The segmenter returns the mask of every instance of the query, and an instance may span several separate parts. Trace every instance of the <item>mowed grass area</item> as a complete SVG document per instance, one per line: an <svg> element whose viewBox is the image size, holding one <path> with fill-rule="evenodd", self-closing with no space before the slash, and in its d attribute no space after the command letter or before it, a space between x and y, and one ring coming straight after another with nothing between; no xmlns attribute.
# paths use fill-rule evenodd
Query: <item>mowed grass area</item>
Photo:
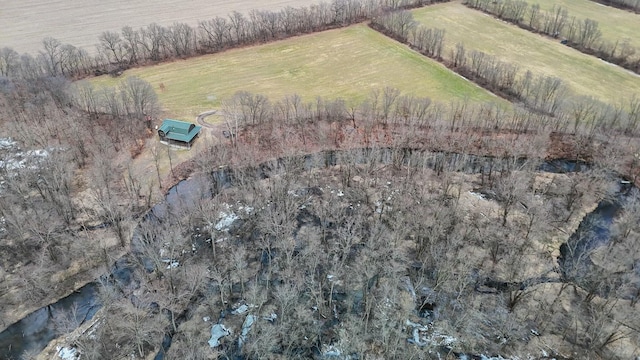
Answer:
<svg viewBox="0 0 640 360"><path fill-rule="evenodd" d="M415 19L427 27L446 29L445 36L446 51L447 57L458 42L464 44L467 51L478 50L495 56L503 61L519 65L521 74L530 69L534 75L544 74L561 78L578 94L590 96L612 103L618 103L621 99L640 94L640 77L625 70L561 44L557 41L535 34L494 18L479 11L468 8L459 3L445 3L418 9L413 12Z"/></svg>
<svg viewBox="0 0 640 360"><path fill-rule="evenodd" d="M478 86L458 76L440 64L429 59L361 24L347 28L307 35L258 46L231 50L221 53L152 66L128 70L119 79L106 76L91 79L97 85L104 84L113 85L125 76L137 76L150 82L154 86L168 116L190 119L203 111L220 106L222 100L230 98L235 93L242 90L265 95L273 101L280 101L285 95L298 94L306 101L313 101L318 96L329 99L342 98L353 104L363 101L375 90L389 86L401 90L403 94L411 94L446 102L452 99L468 99L476 101L502 101ZM165 88L164 92L159 90L161 82Z"/></svg>
<svg viewBox="0 0 640 360"><path fill-rule="evenodd" d="M640 14L636 14L615 8L606 6L590 0L527 0L531 4L538 3L543 11L551 11L554 6L560 6L568 10L569 17L574 16L578 19L591 19L597 21L602 34L603 39L611 42L628 40L631 45L640 49Z"/></svg>

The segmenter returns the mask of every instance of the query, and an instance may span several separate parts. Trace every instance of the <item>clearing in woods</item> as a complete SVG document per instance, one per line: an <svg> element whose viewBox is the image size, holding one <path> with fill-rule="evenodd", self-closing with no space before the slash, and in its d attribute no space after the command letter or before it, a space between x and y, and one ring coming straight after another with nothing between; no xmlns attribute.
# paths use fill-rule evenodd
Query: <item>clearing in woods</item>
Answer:
<svg viewBox="0 0 640 360"><path fill-rule="evenodd" d="M426 7L412 11L416 20L428 27L445 29L445 52L448 56L457 43L463 43L467 51L478 50L492 55L503 61L518 65L522 73L530 69L534 75L543 74L563 79L577 94L589 96L614 104L618 103L621 99L640 93L640 77L626 70L566 46L557 41L535 34L511 24L496 19L489 15L454 2Z"/></svg>
<svg viewBox="0 0 640 360"><path fill-rule="evenodd" d="M93 79L94 84L112 85L126 76L137 76L151 83L156 91L168 115L184 119L192 119L201 112L221 105L221 100L228 99L239 90L267 96L273 101L278 101L287 95L298 94L306 101L312 101L318 96L330 99L341 98L354 103L363 101L375 90L381 90L387 86L399 89L403 93L447 102L453 99L468 99L478 101L503 101L481 88L455 74L442 65L423 56L371 29L363 24L346 28L326 31L253 47L231 50L221 53L128 70L119 78L104 76Z"/></svg>

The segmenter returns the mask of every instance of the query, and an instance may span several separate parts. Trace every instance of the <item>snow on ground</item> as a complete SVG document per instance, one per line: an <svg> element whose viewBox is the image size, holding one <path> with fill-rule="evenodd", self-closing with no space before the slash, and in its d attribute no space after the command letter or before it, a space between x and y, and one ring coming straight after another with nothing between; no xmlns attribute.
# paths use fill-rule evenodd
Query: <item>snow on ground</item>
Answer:
<svg viewBox="0 0 640 360"><path fill-rule="evenodd" d="M77 349L72 347L57 347L57 356L62 359L65 360L75 360L77 357Z"/></svg>
<svg viewBox="0 0 640 360"><path fill-rule="evenodd" d="M3 150L10 149L16 146L18 144L10 138L0 138L0 150Z"/></svg>
<svg viewBox="0 0 640 360"><path fill-rule="evenodd" d="M16 142L10 138L0 138L0 150L5 150L0 156L0 169L3 169L8 172L14 171L20 169L29 168L33 169L37 168L37 162L49 156L51 150L43 149L38 149L25 151L21 151ZM28 166L31 162L32 166Z"/></svg>

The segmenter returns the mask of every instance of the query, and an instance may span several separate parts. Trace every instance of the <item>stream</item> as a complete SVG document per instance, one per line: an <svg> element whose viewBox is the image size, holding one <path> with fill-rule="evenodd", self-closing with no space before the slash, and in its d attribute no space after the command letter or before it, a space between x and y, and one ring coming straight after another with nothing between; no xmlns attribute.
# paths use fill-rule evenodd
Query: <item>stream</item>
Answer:
<svg viewBox="0 0 640 360"><path fill-rule="evenodd" d="M0 334L0 359L18 359L26 352L34 353L42 351L51 340L70 332L85 322L90 320L101 307L98 296L98 290L104 281L111 281L122 286L136 286L129 256L141 257L136 244L140 237L134 232L130 253L116 261L109 273L75 291L68 296L33 312L21 320L11 325ZM302 164L305 171L342 164L377 164L428 167L438 172L453 171L488 174L506 169L516 169L526 164L526 159L511 159L507 161L497 158L451 153L436 153L410 149L395 151L391 149L354 149L356 150L326 151L308 155L278 159L250 168L258 178L267 178L274 174L286 172L288 163ZM588 257L583 261L576 261L584 254L607 242L611 224L621 208L620 203L631 188L622 186L614 202L603 201L596 210L586 216L577 230L562 247L558 262L564 277L571 277L576 271L576 266L590 266ZM202 198L211 198L223 188L233 186L236 176L232 169L221 169L212 172L210 177L195 177L182 181L170 189L163 202L154 206L141 221L156 221L172 213L183 212ZM588 168L588 164L564 160L553 160L540 163L537 169L541 172L561 173L582 171ZM171 346L171 333L162 340L161 350L154 359L163 359L163 353ZM576 233L587 231L597 236L577 236ZM69 319L64 326L60 326L60 318ZM180 317L187 318L188 308ZM373 161L370 154L376 155Z"/></svg>

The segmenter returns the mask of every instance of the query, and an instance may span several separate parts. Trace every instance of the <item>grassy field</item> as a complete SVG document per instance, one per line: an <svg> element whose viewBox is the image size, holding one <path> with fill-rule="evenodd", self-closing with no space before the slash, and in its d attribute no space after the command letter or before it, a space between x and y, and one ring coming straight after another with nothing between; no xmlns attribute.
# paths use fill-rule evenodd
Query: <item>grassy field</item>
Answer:
<svg viewBox="0 0 640 360"><path fill-rule="evenodd" d="M495 100L495 96L458 76L441 65L374 31L362 24L348 28L317 33L259 46L232 50L222 53L130 70L122 76L137 76L148 81L157 89L162 82L166 90L157 92L169 115L189 119L201 112L219 106L222 99L228 98L238 91L243 90L268 96L271 100L281 100L285 95L297 93L308 101L318 96L329 98L342 98L354 102L362 101L374 90L390 86L401 90L403 94L426 96L438 101L447 101L452 98L467 98L480 101ZM96 84L111 84L120 80L106 76L93 79Z"/></svg>
<svg viewBox="0 0 640 360"><path fill-rule="evenodd" d="M544 74L561 78L577 93L590 96L614 103L621 99L640 93L640 77L625 70L602 61L594 57L583 54L558 42L519 28L457 3L446 3L414 10L414 18L426 26L446 29L445 40L448 49L447 54L458 43L463 43L468 50L479 50L493 55L504 61L519 65L522 72L529 69L535 74Z"/></svg>
<svg viewBox="0 0 640 360"><path fill-rule="evenodd" d="M591 19L597 21L602 34L603 39L614 42L628 39L630 43L635 47L640 48L640 18L640 14L636 14L600 4L594 1L586 0L528 0L529 4L539 3L542 10L550 11L554 6L560 6L567 9L569 16L574 16L579 19Z"/></svg>

